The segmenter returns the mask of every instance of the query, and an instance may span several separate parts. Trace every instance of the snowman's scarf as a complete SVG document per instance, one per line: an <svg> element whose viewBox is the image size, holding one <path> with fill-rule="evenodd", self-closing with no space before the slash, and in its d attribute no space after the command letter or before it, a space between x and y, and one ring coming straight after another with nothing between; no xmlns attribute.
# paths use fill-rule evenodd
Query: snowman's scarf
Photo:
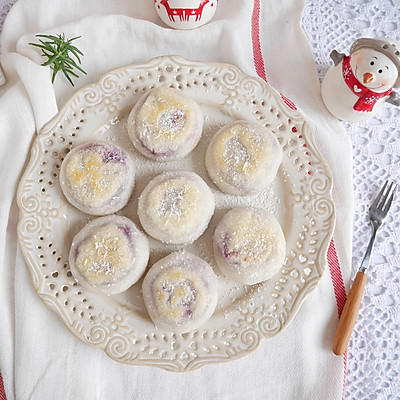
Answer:
<svg viewBox="0 0 400 400"><path fill-rule="evenodd" d="M354 74L351 68L350 63L350 56L345 56L343 60L342 67L342 72L343 78L350 90L359 98L353 107L354 110L358 111L367 112L371 112L377 100L383 97L388 96L392 93L392 88L382 93L372 91L360 83Z"/></svg>

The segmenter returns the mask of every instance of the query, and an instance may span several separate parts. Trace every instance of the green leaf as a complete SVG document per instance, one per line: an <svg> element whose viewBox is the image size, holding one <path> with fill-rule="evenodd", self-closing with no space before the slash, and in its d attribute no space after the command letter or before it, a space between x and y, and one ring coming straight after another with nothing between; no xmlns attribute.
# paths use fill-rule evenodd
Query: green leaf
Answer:
<svg viewBox="0 0 400 400"><path fill-rule="evenodd" d="M54 35L50 35L39 34L35 36L39 39L39 43L29 43L29 44L42 50L42 56L48 59L41 65L50 67L52 71L52 83L54 83L57 74L61 71L70 84L74 86L71 76L79 79L79 75L74 71L76 70L86 75L86 71L80 66L81 62L80 56L85 56L76 46L70 44L82 36L77 36L70 39L66 39L64 34ZM76 58L76 62L72 57Z"/></svg>
<svg viewBox="0 0 400 400"><path fill-rule="evenodd" d="M75 40L81 38L81 36L77 36L75 37L70 39L66 42L70 43Z"/></svg>

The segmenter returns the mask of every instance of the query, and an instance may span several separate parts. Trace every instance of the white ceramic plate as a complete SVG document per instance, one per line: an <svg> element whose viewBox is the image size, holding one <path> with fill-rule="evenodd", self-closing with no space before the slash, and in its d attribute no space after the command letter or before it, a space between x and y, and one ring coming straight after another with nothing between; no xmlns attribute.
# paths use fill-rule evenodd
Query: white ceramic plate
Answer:
<svg viewBox="0 0 400 400"><path fill-rule="evenodd" d="M173 56L154 59L145 64L123 67L106 74L99 82L79 90L56 116L38 134L32 146L30 161L20 183L17 197L20 210L19 241L32 276L34 288L47 306L58 314L72 333L85 343L101 348L113 359L129 364L150 365L174 371L194 370L207 364L235 359L255 350L263 339L279 334L293 319L302 301L318 283L325 268L327 250L334 226L335 214L331 196L332 178L328 167L314 144L310 127L299 112L288 107L277 92L262 80L245 75L233 65L195 62ZM274 213L282 225L287 241L287 258L279 273L265 283L249 287L234 284L220 274L217 268L219 297L217 310L207 324L192 332L181 334L156 329L145 312L140 290L141 281L119 296L105 297L86 290L75 281L68 267L68 253L72 238L90 218L67 203L60 190L59 177L60 165L67 152L74 146L93 139L109 140L128 149L136 160L137 182L131 202L120 213L139 223L136 213L137 199L147 182L161 171L173 169L190 169L199 174L210 186L216 196L216 211L205 234L187 249L214 264L212 253L212 234L219 219L232 207L245 204L266 208ZM247 119L270 127L281 142L284 152L283 162L275 181L267 191L256 196L241 198L220 193L207 176L204 164L205 151L211 136L224 124L237 119ZM130 110L141 95L149 89L161 85L167 85L181 90L199 103L205 115L205 130L200 144L184 161L161 163L148 160L136 153L127 136L126 121ZM150 265L176 248L151 240Z"/></svg>

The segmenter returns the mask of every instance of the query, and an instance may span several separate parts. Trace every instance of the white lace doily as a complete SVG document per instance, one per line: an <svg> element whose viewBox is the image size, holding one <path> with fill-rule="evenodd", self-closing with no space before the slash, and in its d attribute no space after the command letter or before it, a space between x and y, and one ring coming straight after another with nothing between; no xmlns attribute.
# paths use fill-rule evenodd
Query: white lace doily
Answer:
<svg viewBox="0 0 400 400"><path fill-rule="evenodd" d="M355 329L352 336L348 350L348 366L344 398L348 400L373 399L400 399L400 220L400 190L385 223L379 230L374 250L365 293ZM399 182L400 162L400 109L387 104L379 115L374 118L361 123L342 123L353 141L353 168L355 209L353 234L353 257L352 276L354 277L364 254L372 231L368 218L368 209L372 199L387 178ZM333 65L328 54L334 49L347 54L354 40L361 37L387 37L400 41L400 3L396 0L308 0L303 15L303 28L312 46L319 75L322 80L329 66Z"/></svg>
<svg viewBox="0 0 400 400"><path fill-rule="evenodd" d="M379 232L373 254L366 290L355 329L348 350L348 367L344 398L347 400L400 399L400 226L400 190L387 219ZM388 104L377 117L362 123L343 123L353 142L353 164L355 203L352 276L355 275L364 253L371 233L367 212L370 202L387 178L399 182L400 160L400 110ZM386 36L400 41L400 6L397 0L307 0L303 16L303 28L311 44L315 57L318 71L321 81L331 63L329 52L334 49L347 54L353 41L360 37L379 37ZM0 31L11 5L17 0L0 0Z"/></svg>

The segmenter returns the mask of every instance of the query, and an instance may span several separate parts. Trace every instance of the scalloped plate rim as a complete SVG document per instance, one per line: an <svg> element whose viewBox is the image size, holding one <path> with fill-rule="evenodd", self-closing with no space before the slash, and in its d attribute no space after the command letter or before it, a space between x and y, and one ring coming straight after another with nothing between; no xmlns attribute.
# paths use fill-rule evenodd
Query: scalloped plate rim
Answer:
<svg viewBox="0 0 400 400"><path fill-rule="evenodd" d="M121 70L140 68L148 65L152 65L170 60L174 63L184 62L189 64L204 65L211 67L218 66L222 68L233 69L241 76L246 76L259 82L261 85L266 86L276 94L279 98L281 107L284 107L292 113L297 113L307 126L308 124L307 120L300 111L291 109L283 100L281 95L268 83L257 76L253 76L245 74L235 65L227 63L219 63L204 61L195 61L176 55L169 56L159 56L142 63L135 63L113 69L101 75L97 81L79 88L64 104L60 109L36 134L32 142L31 150L28 156L29 160L26 165L17 188L17 202L20 212L24 212L22 204L23 184L33 164L32 154L33 150L33 143L44 133L49 131L52 126L58 121L72 104L75 98L85 90L98 87L100 83L109 76ZM315 143L313 130L310 128L307 136L307 140L314 145L313 151L317 153L320 162L330 181L330 186L328 192L330 201L332 206L332 210L329 218L331 221L328 232L324 239L324 250L320 252L320 259L324 258L325 262L321 263L321 273L318 278L308 282L303 288L302 295L297 297L290 311L291 311L287 319L277 334L286 328L296 315L300 307L307 297L316 287L319 283L327 264L326 258L329 248L329 243L333 235L335 225L336 215L335 207L332 197L333 180L330 168ZM71 332L82 341L90 346L100 348L97 344L87 341L82 337L77 336L73 329L73 323L69 323L63 313L57 310L56 306L51 307L46 300L46 296L40 293L40 284L35 290L45 305L58 315ZM225 362L243 357L258 348L262 340L260 340L255 347L248 351L243 351L237 354L233 357L221 358L202 363L200 359L194 360L200 362L199 366L190 370L197 369L207 364ZM144 360L137 356L132 362L117 359L107 351L107 345L100 347L103 350L113 359L126 364L133 365L157 366L169 370L166 366L160 365L152 364L150 359ZM35 266L30 263L27 250L22 244L22 236L20 226L22 219L20 218L17 229L18 237L18 241L25 260L29 268L33 283L34 272ZM185 372L188 370L177 365L177 369L172 370L176 372ZM264 336L264 338L274 337L276 334L269 336ZM159 360L161 364L163 360Z"/></svg>

